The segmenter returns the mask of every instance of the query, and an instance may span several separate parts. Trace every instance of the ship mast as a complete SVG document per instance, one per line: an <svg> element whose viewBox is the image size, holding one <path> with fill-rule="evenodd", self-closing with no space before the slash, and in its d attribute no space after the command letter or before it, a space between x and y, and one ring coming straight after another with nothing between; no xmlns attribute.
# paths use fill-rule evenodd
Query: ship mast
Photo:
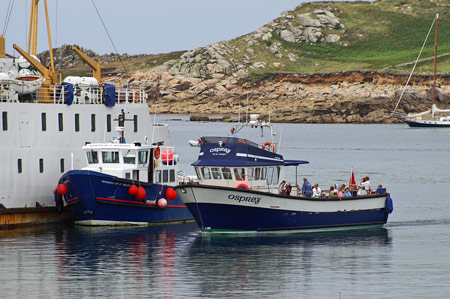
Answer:
<svg viewBox="0 0 450 299"><path fill-rule="evenodd" d="M435 38L435 42L434 59L434 75L433 92L433 100L432 102L434 106L435 104L435 97L436 79L436 73L437 55L437 46L438 28L438 14L436 14L436 23ZM434 115L433 116L434 118Z"/></svg>

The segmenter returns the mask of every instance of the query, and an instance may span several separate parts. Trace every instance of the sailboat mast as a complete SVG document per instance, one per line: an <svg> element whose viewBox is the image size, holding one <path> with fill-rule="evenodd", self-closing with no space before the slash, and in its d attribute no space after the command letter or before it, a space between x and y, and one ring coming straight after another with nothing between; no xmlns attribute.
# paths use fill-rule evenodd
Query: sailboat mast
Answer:
<svg viewBox="0 0 450 299"><path fill-rule="evenodd" d="M434 60L434 75L433 92L433 102L432 100L433 105L435 104L435 100L436 78L436 70L437 52L437 46L438 28L438 14L436 14L436 24L435 39L435 43Z"/></svg>

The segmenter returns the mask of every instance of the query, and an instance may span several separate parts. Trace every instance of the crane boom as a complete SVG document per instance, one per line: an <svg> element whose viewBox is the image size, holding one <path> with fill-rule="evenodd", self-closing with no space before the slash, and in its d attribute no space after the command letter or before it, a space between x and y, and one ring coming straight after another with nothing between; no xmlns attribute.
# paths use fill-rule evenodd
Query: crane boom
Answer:
<svg viewBox="0 0 450 299"><path fill-rule="evenodd" d="M75 46L71 46L71 49L86 63L90 66L93 72L93 77L97 80L99 84L103 82L101 78L101 68L100 63L91 58L80 50Z"/></svg>

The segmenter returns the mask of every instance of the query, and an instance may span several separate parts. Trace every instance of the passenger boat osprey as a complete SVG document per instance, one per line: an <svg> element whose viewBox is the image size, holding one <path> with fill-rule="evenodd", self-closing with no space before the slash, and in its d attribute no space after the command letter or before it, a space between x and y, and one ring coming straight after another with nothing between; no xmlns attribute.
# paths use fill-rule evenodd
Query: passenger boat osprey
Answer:
<svg viewBox="0 0 450 299"><path fill-rule="evenodd" d="M439 109L436 104L436 68L437 58L438 24L438 19L439 15L437 13L433 22L435 22L435 36L434 59L434 77L433 85L432 102L431 109L423 112L417 113L410 113L406 115L396 112L399 104L402 98L409 81L407 82L403 91L399 99L393 112L393 115L403 121L411 127L450 127L450 117L448 114L450 113L450 109ZM440 113L444 113L444 116L436 116ZM429 34L425 40L424 45L425 45L427 39ZM433 24L432 24L429 31L431 31ZM411 72L411 76L415 68ZM417 59L418 60L420 56L420 53ZM414 66L415 67L417 63L417 60Z"/></svg>
<svg viewBox="0 0 450 299"><path fill-rule="evenodd" d="M302 165L309 162L300 160L287 160L277 152L278 146L272 141L260 145L246 139L235 137L201 137L200 142L200 152L198 160L193 163L198 179L198 183L191 183L175 187L177 193L190 210L200 228L207 232L250 232L273 231L290 231L346 227L379 226L384 225L393 209L392 201L388 193L338 198L327 195L320 198L312 198L300 193L293 195L279 194L278 187L285 177L285 167ZM271 127L270 124L259 122L257 115L252 115L250 125L254 127Z"/></svg>
<svg viewBox="0 0 450 299"><path fill-rule="evenodd" d="M87 142L110 140L115 134L112 128L112 120L123 110L133 121L125 124L129 140L148 140L149 144L169 145L169 133L166 126L152 123L148 110L146 93L140 89L118 88L109 84L102 83L99 64L74 47L72 48L93 70L93 77L72 77L61 83L54 69L50 33L48 29L48 34L51 62L49 67L42 65L36 58L37 16L38 1L32 0L31 5L30 39L28 43L28 52L14 45L22 57L16 58L6 54L4 37L0 35L0 151L2 171L0 173L0 227L60 221L71 217L69 212L57 213L52 191L60 176L70 169L78 169L84 166L85 156L82 146Z"/></svg>
<svg viewBox="0 0 450 299"><path fill-rule="evenodd" d="M118 116L119 125L117 129L121 134L121 138L114 138L110 143L100 143L86 144L83 148L86 154L87 166L79 170L70 170L62 176L55 191L55 200L59 209L63 207L62 197L72 212L73 219L77 225L143 225L163 223L184 223L192 219L192 215L178 197L174 189L170 187L178 185L178 155L176 155L173 147L150 144L132 143L124 143L123 127L125 120L125 112Z"/></svg>

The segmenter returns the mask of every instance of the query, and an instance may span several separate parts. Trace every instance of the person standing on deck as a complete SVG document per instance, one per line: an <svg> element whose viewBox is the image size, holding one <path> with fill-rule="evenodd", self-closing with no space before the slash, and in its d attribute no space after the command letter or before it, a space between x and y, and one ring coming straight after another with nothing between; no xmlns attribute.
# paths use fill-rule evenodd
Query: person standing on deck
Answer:
<svg viewBox="0 0 450 299"><path fill-rule="evenodd" d="M232 127L229 134L228 133L228 137L237 137L237 135L236 135L234 127Z"/></svg>
<svg viewBox="0 0 450 299"><path fill-rule="evenodd" d="M311 197L312 193L312 187L310 183L307 179L308 178L304 178L304 182L302 188L302 192L305 196L310 197Z"/></svg>

